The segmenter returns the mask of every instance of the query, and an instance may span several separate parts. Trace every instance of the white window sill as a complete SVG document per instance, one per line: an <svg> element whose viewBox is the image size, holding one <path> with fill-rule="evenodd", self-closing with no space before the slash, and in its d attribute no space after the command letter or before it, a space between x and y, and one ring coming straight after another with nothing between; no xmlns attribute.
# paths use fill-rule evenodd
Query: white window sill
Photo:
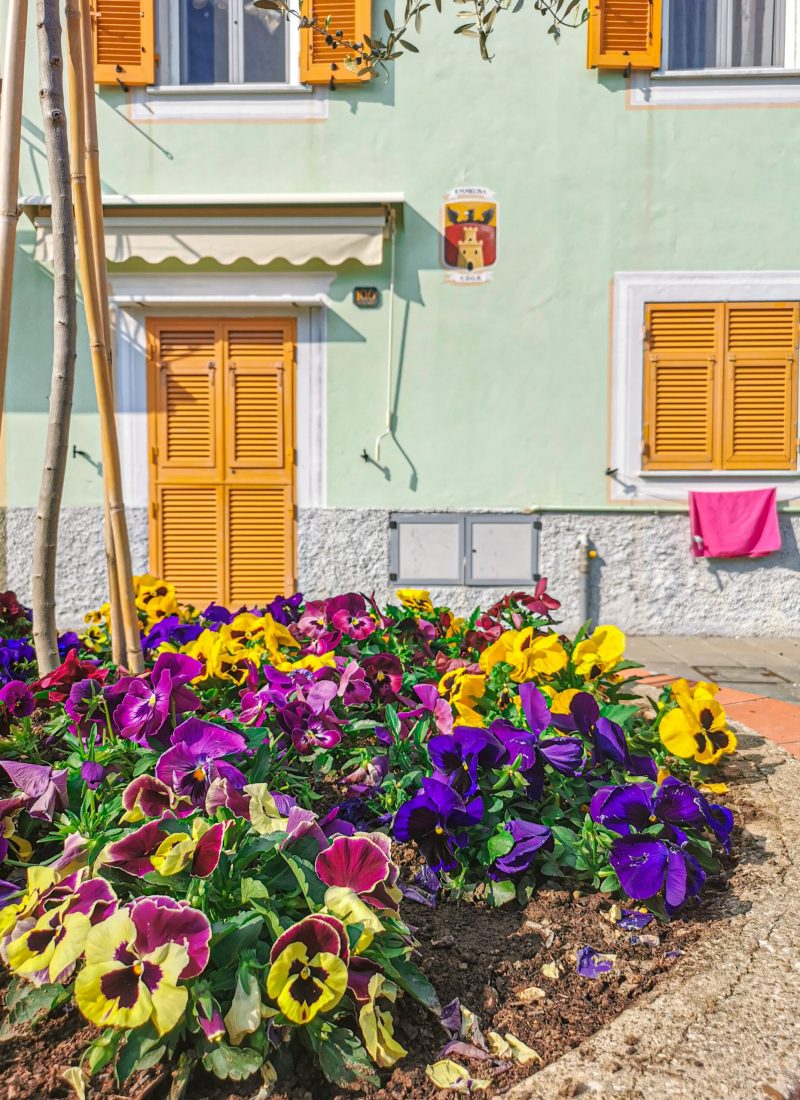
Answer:
<svg viewBox="0 0 800 1100"><path fill-rule="evenodd" d="M166 122L231 121L264 122L309 122L324 121L328 116L328 93L325 87L300 84L263 84L219 85L165 85L131 89L128 99L129 116L132 122Z"/></svg>
<svg viewBox="0 0 800 1100"><path fill-rule="evenodd" d="M243 84L215 84L157 85L148 87L147 92L149 96L204 97L214 98L234 95L243 96L309 95L313 93L313 86L305 84L273 84L245 83Z"/></svg>
<svg viewBox="0 0 800 1100"><path fill-rule="evenodd" d="M681 479L735 480L743 478L756 478L764 480L789 479L798 479L798 469L792 470L762 470L758 471L742 470L639 470L636 476L643 479L659 479L673 481Z"/></svg>
<svg viewBox="0 0 800 1100"><path fill-rule="evenodd" d="M652 73L634 72L631 78L629 97L630 106L634 108L675 107L800 106L800 69L767 69L665 70Z"/></svg>
<svg viewBox="0 0 800 1100"><path fill-rule="evenodd" d="M658 70L651 73L651 79L655 81L693 81L697 80L720 81L796 78L800 77L800 69L792 69L777 67L743 68L713 68L686 70Z"/></svg>

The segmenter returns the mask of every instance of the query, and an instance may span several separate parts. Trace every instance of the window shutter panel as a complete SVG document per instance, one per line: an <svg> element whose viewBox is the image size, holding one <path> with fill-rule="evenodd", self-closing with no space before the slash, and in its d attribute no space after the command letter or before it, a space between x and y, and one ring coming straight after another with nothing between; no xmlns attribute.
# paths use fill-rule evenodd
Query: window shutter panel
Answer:
<svg viewBox="0 0 800 1100"><path fill-rule="evenodd" d="M214 484L161 484L157 493L157 511L155 519L156 556L155 573L174 584L178 599L202 608L212 601L220 599L223 591L222 562L223 558L222 537L224 527L222 487Z"/></svg>
<svg viewBox="0 0 800 1100"><path fill-rule="evenodd" d="M643 467L647 469L696 469L713 468L717 460L717 447L713 411L719 407L719 385L721 377L721 345L725 307L713 304L651 304L646 307Z"/></svg>
<svg viewBox="0 0 800 1100"><path fill-rule="evenodd" d="M112 85L141 86L155 83L155 0L92 0L94 43L94 79L98 85Z"/></svg>
<svg viewBox="0 0 800 1100"><path fill-rule="evenodd" d="M593 68L632 70L652 70L661 67L661 53L662 0L590 0L588 26L588 67Z"/></svg>
<svg viewBox="0 0 800 1100"><path fill-rule="evenodd" d="M189 475L217 469L216 331L213 326L190 328L163 328L159 333L156 367L157 376L156 439L160 469L174 473L184 471Z"/></svg>
<svg viewBox="0 0 800 1100"><path fill-rule="evenodd" d="M342 32L341 38L342 42L363 44L365 35L371 35L371 0L302 0L300 9L303 17L316 20L317 28L303 27L300 33L300 78L304 83L328 85L333 80L335 84L360 82L369 79L369 74L358 75L359 64L353 69L348 68L344 60L353 54L342 45L335 45L337 30ZM331 43L326 42L326 19L332 39Z"/></svg>
<svg viewBox="0 0 800 1100"><path fill-rule="evenodd" d="M227 579L229 598L232 605L263 603L277 595L288 594L294 589L294 490L293 325L288 320L231 323L226 330L225 441L227 494Z"/></svg>
<svg viewBox="0 0 800 1100"><path fill-rule="evenodd" d="M770 303L732 304L727 307L727 349L724 380L723 466L729 469L788 469L797 466L797 378L798 304L774 302Z"/></svg>

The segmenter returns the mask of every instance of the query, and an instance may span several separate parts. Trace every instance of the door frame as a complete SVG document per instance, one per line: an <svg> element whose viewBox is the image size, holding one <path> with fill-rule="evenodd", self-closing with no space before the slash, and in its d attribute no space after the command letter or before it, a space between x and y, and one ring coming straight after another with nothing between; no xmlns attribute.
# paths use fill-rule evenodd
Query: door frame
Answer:
<svg viewBox="0 0 800 1100"><path fill-rule="evenodd" d="M298 410L297 406L298 342L298 319L296 315L272 310L244 317L237 310L223 311L209 317L207 312L196 314L159 310L158 314L147 314L144 323L146 370L146 398L148 489L148 563L150 572L157 576L162 576L159 529L162 518L154 507L158 502L156 447L158 434L156 394L159 383L159 367L154 353L158 331L167 326L195 329L201 324L213 325L216 331L217 358L222 351L224 326L233 324L246 328L255 328L269 321L285 323L288 327L291 351L286 368L288 376L283 382L290 387L290 403L291 415L286 426L291 432L291 449L290 478L291 492L290 573L292 585L297 587L298 537ZM226 456L226 419L223 414L216 446L219 456ZM223 401L226 383L220 380L219 401ZM223 365L220 361L216 366L222 376ZM227 522L220 537L226 537Z"/></svg>

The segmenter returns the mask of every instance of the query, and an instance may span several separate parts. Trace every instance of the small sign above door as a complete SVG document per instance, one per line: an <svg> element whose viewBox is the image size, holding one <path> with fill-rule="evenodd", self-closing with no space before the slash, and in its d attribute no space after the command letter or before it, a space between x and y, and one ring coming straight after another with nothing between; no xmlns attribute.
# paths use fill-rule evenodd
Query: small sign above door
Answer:
<svg viewBox="0 0 800 1100"><path fill-rule="evenodd" d="M355 287L353 290L353 299L354 305L360 308L376 308L380 305L381 297L379 289L375 287Z"/></svg>

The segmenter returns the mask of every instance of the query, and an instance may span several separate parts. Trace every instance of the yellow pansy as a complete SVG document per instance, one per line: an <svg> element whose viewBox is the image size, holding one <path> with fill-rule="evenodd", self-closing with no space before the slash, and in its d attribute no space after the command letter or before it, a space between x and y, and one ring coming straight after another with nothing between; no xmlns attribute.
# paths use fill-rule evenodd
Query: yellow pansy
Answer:
<svg viewBox="0 0 800 1100"><path fill-rule="evenodd" d="M271 661L274 667L280 671L292 671L302 669L306 669L314 671L324 668L335 667L335 658L334 653L330 652L319 656L311 654L306 655L299 659L294 661L282 658Z"/></svg>
<svg viewBox="0 0 800 1100"><path fill-rule="evenodd" d="M482 652L479 658L479 665L487 676L499 662L507 662L508 654L518 635L519 631L507 630L496 641Z"/></svg>
<svg viewBox="0 0 800 1100"><path fill-rule="evenodd" d="M529 627L517 633L506 659L512 670L510 678L519 684L538 677L546 677L553 676L566 667L569 659L556 634L537 635L533 627Z"/></svg>
<svg viewBox="0 0 800 1100"><path fill-rule="evenodd" d="M285 832L288 820L279 811L267 784L259 783L246 785L243 789L243 793L249 797L249 811L251 827L261 835L267 835L277 832Z"/></svg>
<svg viewBox="0 0 800 1100"><path fill-rule="evenodd" d="M578 688L570 688L559 692L553 693L550 702L550 708L551 713L560 714L568 714L570 711L570 705L575 696L580 693Z"/></svg>
<svg viewBox="0 0 800 1100"><path fill-rule="evenodd" d="M326 909L341 920L345 925L358 924L363 925L363 931L353 950L353 954L360 954L368 948L374 937L384 931L384 927L373 909L362 900L355 891L347 887L329 887L324 894L324 904Z"/></svg>
<svg viewBox="0 0 800 1100"><path fill-rule="evenodd" d="M431 600L428 590L406 589L400 589L395 592L397 597L405 608L421 613L433 613L435 609Z"/></svg>
<svg viewBox="0 0 800 1100"><path fill-rule="evenodd" d="M613 625L601 625L596 628L591 636L578 643L572 654L572 662L577 673L587 679L593 679L612 670L624 657L626 641L624 633Z"/></svg>
<svg viewBox="0 0 800 1100"><path fill-rule="evenodd" d="M486 679L484 675L468 672L463 666L444 673L438 685L439 693L454 704L472 708L485 693Z"/></svg>
<svg viewBox="0 0 800 1100"><path fill-rule="evenodd" d="M658 728L662 742L669 752L676 756L687 759L692 758L702 764L716 764L724 754L734 753L737 743L735 735L728 729L725 711L708 690L708 685L704 684L699 693L678 689L673 686L673 694L678 706L664 714Z"/></svg>

